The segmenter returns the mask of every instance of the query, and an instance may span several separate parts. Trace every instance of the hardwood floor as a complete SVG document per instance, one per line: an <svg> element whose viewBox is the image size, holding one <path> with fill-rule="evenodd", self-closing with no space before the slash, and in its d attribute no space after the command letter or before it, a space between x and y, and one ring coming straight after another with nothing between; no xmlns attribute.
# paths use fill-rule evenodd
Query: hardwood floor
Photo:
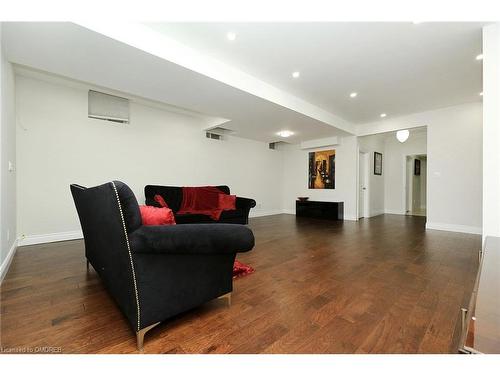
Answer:
<svg viewBox="0 0 500 375"><path fill-rule="evenodd" d="M425 231L425 217L385 215L353 222L331 222L285 215L251 219L250 225L256 235L256 247L252 252L238 255L238 259L253 266L257 270L254 274L235 280L231 308L222 300L216 300L161 324L146 335L144 353L454 353L453 335L460 308L468 300L478 265L477 253L481 245L481 236L437 231ZM55 347L64 353L136 353L134 333L102 286L94 270L87 272L83 252L83 240L20 247L1 287L1 344L2 348Z"/></svg>

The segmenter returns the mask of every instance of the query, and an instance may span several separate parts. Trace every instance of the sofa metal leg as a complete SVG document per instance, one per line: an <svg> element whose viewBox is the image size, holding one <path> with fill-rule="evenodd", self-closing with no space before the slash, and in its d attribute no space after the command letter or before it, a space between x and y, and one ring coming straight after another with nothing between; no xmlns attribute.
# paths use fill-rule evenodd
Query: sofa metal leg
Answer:
<svg viewBox="0 0 500 375"><path fill-rule="evenodd" d="M232 299L232 292L230 292L228 293L223 295L217 298L220 299L226 299L229 307L230 305L231 307Z"/></svg>
<svg viewBox="0 0 500 375"><path fill-rule="evenodd" d="M88 272L89 270L89 261L87 258L86 262L86 266Z"/></svg>
<svg viewBox="0 0 500 375"><path fill-rule="evenodd" d="M143 350L144 342L144 337L147 332L162 322L157 322L140 330L136 332L137 344L137 348L140 352L141 351Z"/></svg>

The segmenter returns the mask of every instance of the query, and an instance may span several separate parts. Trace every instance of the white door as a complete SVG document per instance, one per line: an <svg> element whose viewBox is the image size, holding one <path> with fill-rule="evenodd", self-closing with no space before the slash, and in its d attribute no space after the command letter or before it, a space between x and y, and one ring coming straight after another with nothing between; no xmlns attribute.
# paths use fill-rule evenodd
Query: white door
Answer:
<svg viewBox="0 0 500 375"><path fill-rule="evenodd" d="M366 216L365 213L365 206L367 197L366 196L366 173L367 169L366 162L367 158L366 157L368 154L360 152L359 155L359 191L358 214L358 218L362 218Z"/></svg>
<svg viewBox="0 0 500 375"><path fill-rule="evenodd" d="M413 157L409 156L406 156L405 172L406 176L405 181L406 206L405 213L407 214L411 214L412 210L412 203L413 199L412 197L413 181L412 176L413 172L412 168L413 162Z"/></svg>

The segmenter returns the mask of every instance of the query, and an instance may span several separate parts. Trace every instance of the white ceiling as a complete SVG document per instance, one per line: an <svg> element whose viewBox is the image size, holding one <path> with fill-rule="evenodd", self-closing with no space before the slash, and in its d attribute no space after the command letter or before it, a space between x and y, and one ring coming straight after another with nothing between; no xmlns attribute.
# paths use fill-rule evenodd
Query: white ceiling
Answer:
<svg viewBox="0 0 500 375"><path fill-rule="evenodd" d="M483 23L380 23L331 23L147 23L149 27L216 59L224 62L356 124L378 120L381 113L396 116L480 100L478 94L482 89L482 63L474 59L482 50L481 30ZM233 43L227 40L226 34L230 30L238 35ZM300 78L292 79L291 72L300 70ZM357 99L349 99L349 92L358 92Z"/></svg>
<svg viewBox="0 0 500 375"><path fill-rule="evenodd" d="M354 124L380 120L379 113L386 112L389 118L410 113L479 100L482 64L474 59L481 51L481 23L425 23L417 25L410 23L348 23L188 24L123 24L107 23L88 25L54 22L22 22L18 23L3 23L2 38L7 58L14 63L102 87L186 109L210 116L212 125L218 119L237 136L267 142L279 141L276 132L287 129L296 133L286 141L294 143L319 138L357 133ZM237 32L237 39L230 43L225 36L227 31ZM297 69L302 73L299 79L293 79L290 74ZM348 98L351 91L359 92L356 99Z"/></svg>
<svg viewBox="0 0 500 375"><path fill-rule="evenodd" d="M149 42L145 47L138 48L117 40L122 37L132 43L122 32L124 26L125 31L142 32L131 24L113 26L105 30L110 34L119 31L113 38L73 23L49 22L15 22L3 24L2 35L7 58L14 63L98 86L190 110L216 118L229 119L223 126L234 131L236 136L268 142L280 140L276 133L287 128L296 134L288 139L292 143L318 138L349 134L341 128L331 125L336 122L344 127L349 126L336 117L284 92L274 90L253 79L233 73L232 81L244 81L240 85L243 89L224 82L227 67L211 64L205 64L219 73L219 80L207 76L214 73L208 69L205 75L192 70L206 68L200 56L197 66L187 67L146 51L153 40L158 45L169 40L155 40L156 33L146 28L151 34L141 35L140 43ZM259 86L255 94L245 91L246 87ZM193 55L186 54L187 58L193 60ZM176 55L172 60L180 57Z"/></svg>
<svg viewBox="0 0 500 375"><path fill-rule="evenodd" d="M398 131L389 131L387 132L380 133L369 135L359 137L365 139L366 138L370 139L371 138L383 140L392 139L396 139L396 135ZM406 129L409 131L410 137L419 136L419 137L426 136L427 136L427 126L422 126L413 128Z"/></svg>

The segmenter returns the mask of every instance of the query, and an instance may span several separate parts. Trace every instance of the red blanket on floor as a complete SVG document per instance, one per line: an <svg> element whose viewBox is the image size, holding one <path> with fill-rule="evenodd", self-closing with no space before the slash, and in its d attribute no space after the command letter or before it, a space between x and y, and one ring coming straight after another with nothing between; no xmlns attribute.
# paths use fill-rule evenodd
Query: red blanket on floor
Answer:
<svg viewBox="0 0 500 375"><path fill-rule="evenodd" d="M235 260L233 267L233 279L240 277L242 277L252 273L255 271L251 266L246 265L242 263L237 260Z"/></svg>
<svg viewBox="0 0 500 375"><path fill-rule="evenodd" d="M176 214L201 214L209 216L214 220L218 221L223 210L220 208L219 201L219 195L224 193L215 187L209 186L204 187L183 187L183 197L180 209Z"/></svg>

